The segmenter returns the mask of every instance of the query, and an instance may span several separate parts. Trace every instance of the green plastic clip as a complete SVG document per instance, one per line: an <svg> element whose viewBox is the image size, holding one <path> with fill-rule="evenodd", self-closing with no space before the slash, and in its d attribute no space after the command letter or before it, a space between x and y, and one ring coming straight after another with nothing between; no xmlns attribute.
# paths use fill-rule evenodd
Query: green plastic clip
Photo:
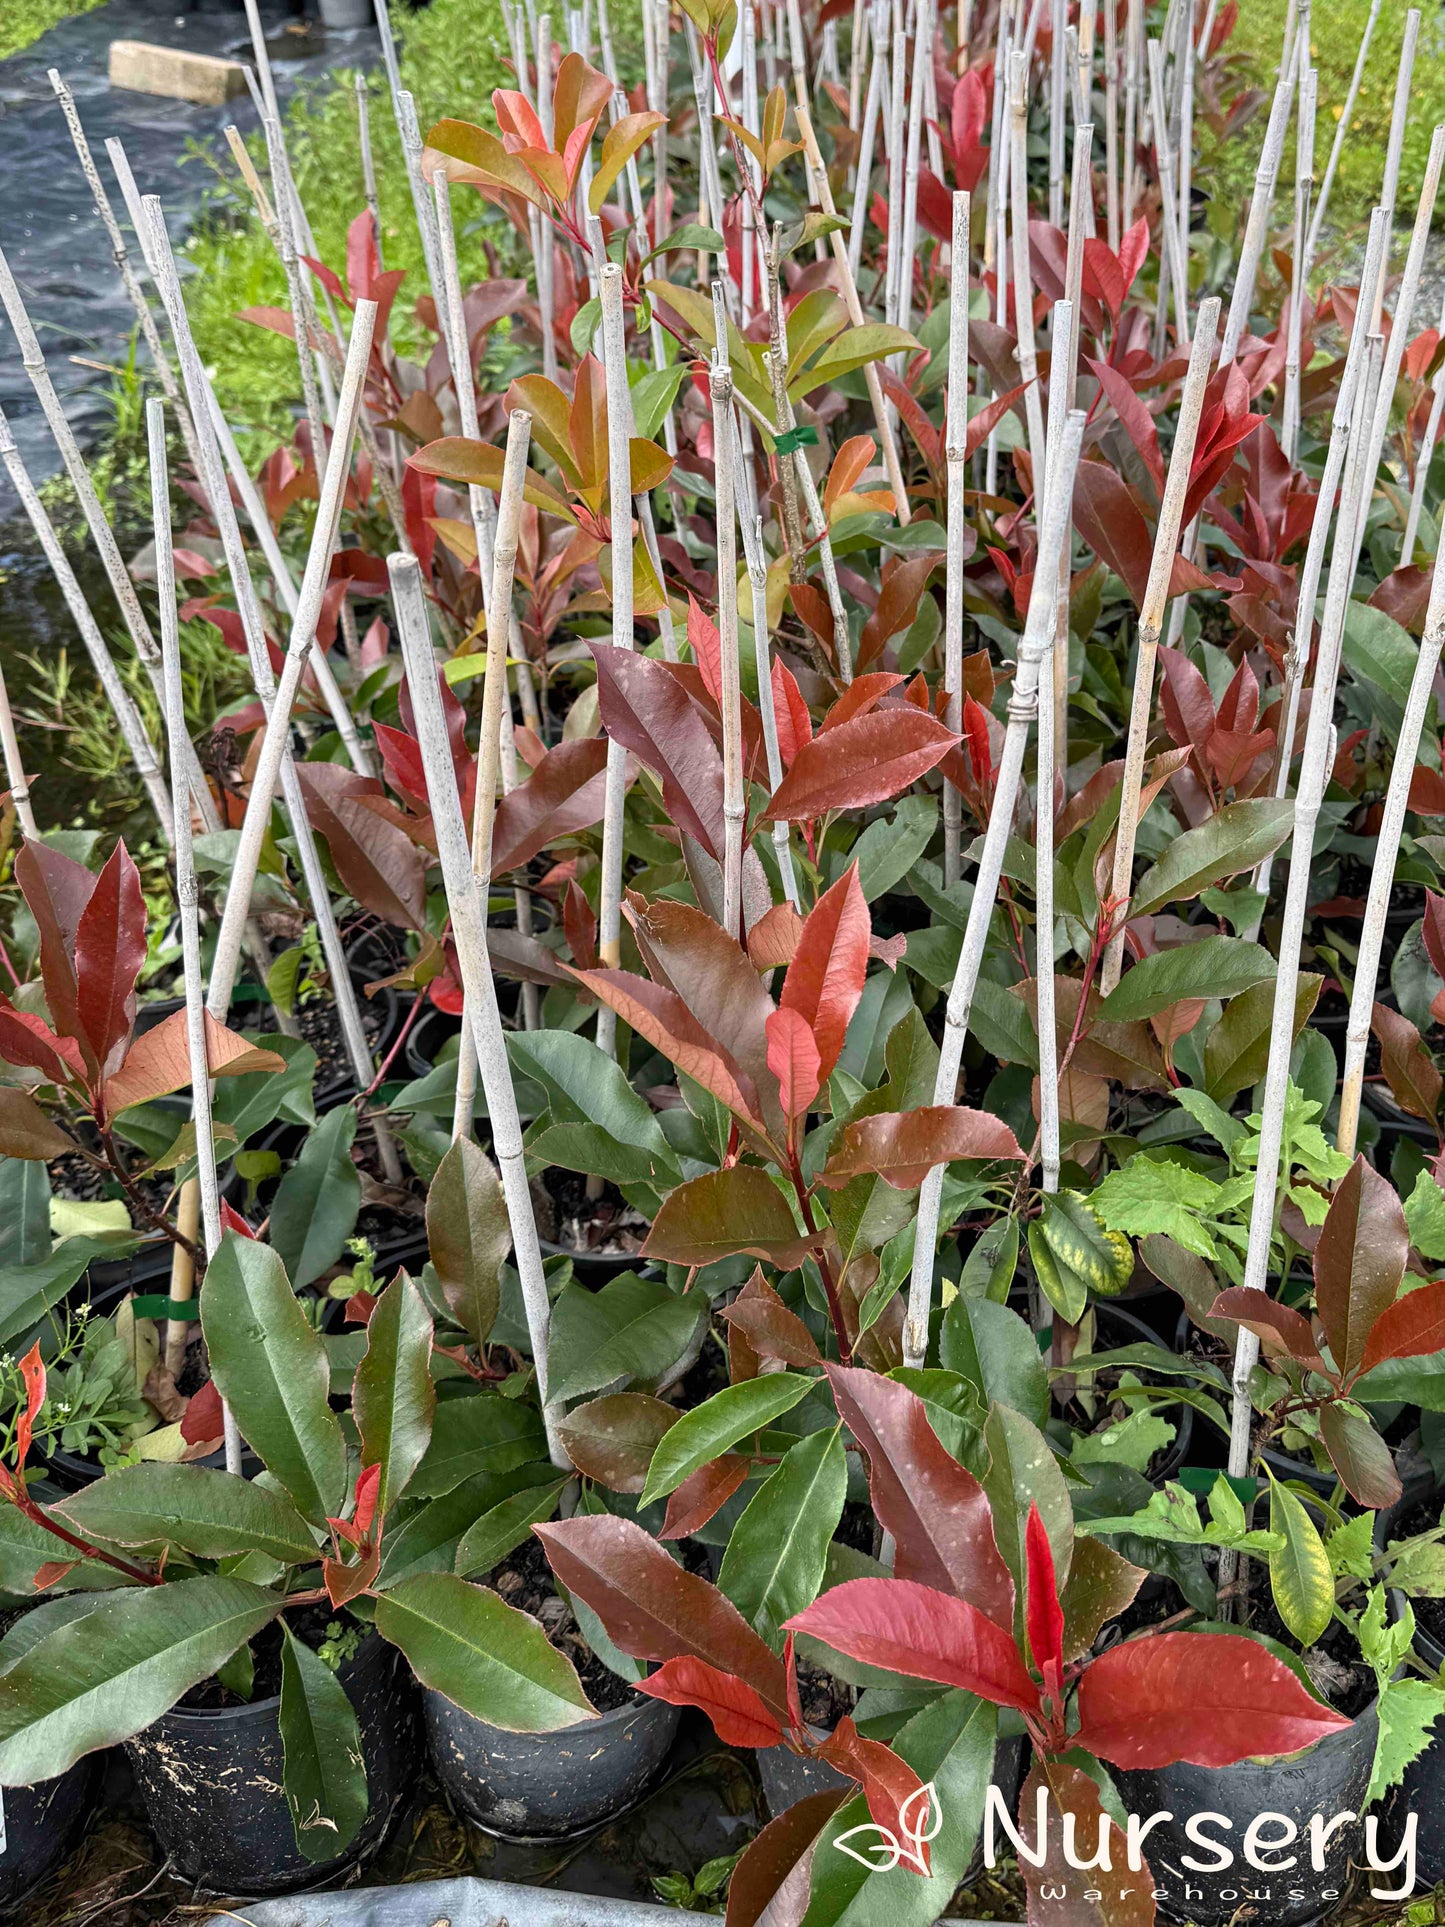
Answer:
<svg viewBox="0 0 1445 1927"><path fill-rule="evenodd" d="M810 425L798 425L775 438L776 451L780 454L793 454L806 445L816 445L820 440L818 430Z"/></svg>

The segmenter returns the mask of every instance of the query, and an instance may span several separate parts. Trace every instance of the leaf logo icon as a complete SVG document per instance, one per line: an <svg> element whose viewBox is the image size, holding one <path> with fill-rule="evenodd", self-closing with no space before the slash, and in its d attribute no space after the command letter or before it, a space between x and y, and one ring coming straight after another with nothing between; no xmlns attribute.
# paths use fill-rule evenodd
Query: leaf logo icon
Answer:
<svg viewBox="0 0 1445 1927"><path fill-rule="evenodd" d="M925 1877L929 1871L927 1846L940 1832L944 1819L934 1783L929 1782L907 1798L899 1810L900 1837L889 1829L868 1821L852 1828L834 1840L834 1846L873 1872L884 1873L904 1864Z"/></svg>

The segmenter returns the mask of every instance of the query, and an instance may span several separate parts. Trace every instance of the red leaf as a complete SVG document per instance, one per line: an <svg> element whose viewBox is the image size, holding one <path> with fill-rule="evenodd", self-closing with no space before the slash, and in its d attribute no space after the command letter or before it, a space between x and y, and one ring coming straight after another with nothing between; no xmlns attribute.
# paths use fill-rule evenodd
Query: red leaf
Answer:
<svg viewBox="0 0 1445 1927"><path fill-rule="evenodd" d="M382 1471L381 1462L366 1466L356 1478L352 1524L363 1540L369 1539L375 1517Z"/></svg>
<svg viewBox="0 0 1445 1927"><path fill-rule="evenodd" d="M748 959L760 973L790 964L796 952L804 921L791 904L785 902L772 906L747 932Z"/></svg>
<svg viewBox="0 0 1445 1927"><path fill-rule="evenodd" d="M1109 363L1096 358L1086 357L1087 363L1094 373L1135 447L1143 460L1161 496L1165 485L1165 469L1153 416L1127 378Z"/></svg>
<svg viewBox="0 0 1445 1927"><path fill-rule="evenodd" d="M1156 1912L1152 1891L1156 1883L1147 1863L1132 1865L1123 1835L1103 1810L1098 1783L1081 1767L1035 1755L1022 1791L1018 1813L1025 1822L1037 1811L1041 1791L1057 1810L1062 1826L1050 1812L1039 1845L1045 1856L1040 1866L1028 1855L1020 1855L1019 1869L1028 1895L1027 1919L1051 1927L1154 1927ZM1065 1855L1065 1841L1076 1841L1075 1854L1090 1867L1083 1875Z"/></svg>
<svg viewBox="0 0 1445 1927"><path fill-rule="evenodd" d="M685 1570L639 1525L615 1516L595 1515L535 1526L556 1576L596 1612L615 1644L632 1657L653 1662L692 1656L749 1684L781 1722L788 1716L783 1664L737 1610L712 1584Z"/></svg>
<svg viewBox="0 0 1445 1927"><path fill-rule="evenodd" d="M970 695L965 695L963 710L963 732L969 759L975 779L984 787L992 782L993 768L988 726L988 712Z"/></svg>
<svg viewBox="0 0 1445 1927"><path fill-rule="evenodd" d="M580 982L679 1068L710 1091L734 1113L761 1124L756 1088L722 1045L704 1031L677 993L633 974L619 971L574 971Z"/></svg>
<svg viewBox="0 0 1445 1927"><path fill-rule="evenodd" d="M810 1028L817 1047L819 1084L830 1077L837 1063L849 1023L861 997L867 969L871 920L854 864L816 903L805 921L796 952L788 969L780 1000L781 1010L796 1012Z"/></svg>
<svg viewBox="0 0 1445 1927"><path fill-rule="evenodd" d="M847 1657L897 1673L967 1690L994 1703L1029 1712L1039 1709L1039 1691L1027 1671L1010 1634L968 1602L923 1585L899 1579L859 1579L834 1587L786 1624L788 1630L807 1633Z"/></svg>
<svg viewBox="0 0 1445 1927"><path fill-rule="evenodd" d="M589 901L575 879L568 878L562 909L564 931L574 961L579 968L590 969L596 965L597 917Z"/></svg>
<svg viewBox="0 0 1445 1927"><path fill-rule="evenodd" d="M820 1179L825 1186L837 1189L859 1175L875 1174L897 1189L912 1189L922 1184L929 1170L939 1164L972 1159L1022 1160L1023 1152L1009 1127L990 1113L959 1106L928 1106L901 1113L875 1113L847 1125L837 1140Z"/></svg>
<svg viewBox="0 0 1445 1927"><path fill-rule="evenodd" d="M221 1199L221 1222L223 1231L233 1231L244 1237L254 1240L257 1234L226 1200Z"/></svg>
<svg viewBox="0 0 1445 1927"><path fill-rule="evenodd" d="M773 1011L766 1021L769 1067L778 1082L783 1113L790 1119L804 1116L816 1100L821 1084L819 1051L807 1020L796 1010L785 1008Z"/></svg>
<svg viewBox="0 0 1445 1927"><path fill-rule="evenodd" d="M1155 1768L1183 1762L1210 1767L1226 1766L1248 1757L1272 1758L1297 1752L1351 1723L1342 1715L1312 1697L1289 1666L1249 1637L1174 1631L1126 1641L1087 1665L1078 1689L1079 1746L1124 1768ZM1220 1638L1234 1639L1232 1646L1221 1650Z"/></svg>
<svg viewBox="0 0 1445 1927"><path fill-rule="evenodd" d="M720 1741L727 1745L767 1749L782 1742L783 1728L756 1690L744 1681L691 1655L675 1657L636 1685L637 1692L679 1706L697 1706L708 1716Z"/></svg>
<svg viewBox="0 0 1445 1927"><path fill-rule="evenodd" d="M550 844L588 828L601 820L604 805L606 745L600 737L561 743L549 750L527 779L499 799L494 820L492 861L497 874L519 869Z"/></svg>
<svg viewBox="0 0 1445 1927"><path fill-rule="evenodd" d="M790 767L799 750L812 739L812 719L795 677L779 657L774 657L771 674L780 756L785 769Z"/></svg>
<svg viewBox="0 0 1445 1927"><path fill-rule="evenodd" d="M1180 650L1164 647L1158 654L1163 673L1160 692L1162 713L1171 739L1178 747L1203 749L1215 725L1215 709L1206 680L1194 663Z"/></svg>
<svg viewBox="0 0 1445 1927"><path fill-rule="evenodd" d="M39 930L41 971L49 1015L59 1035L76 1040L78 1057L89 1045L79 1016L76 971L77 936L81 917L98 881L85 866L45 845L26 840L14 860L14 874ZM86 1067L93 1075L99 1071L96 1064L87 1062Z"/></svg>
<svg viewBox="0 0 1445 1927"><path fill-rule="evenodd" d="M847 1788L806 1795L769 1822L746 1848L736 1864L728 1885L726 1927L791 1927L797 1927L808 1905L813 1851L829 1818L847 1795Z"/></svg>
<svg viewBox="0 0 1445 1927"><path fill-rule="evenodd" d="M741 1454L724 1454L693 1473L669 1496L664 1521L658 1536L666 1540L687 1537L700 1530L745 1481L750 1469L750 1460Z"/></svg>
<svg viewBox="0 0 1445 1927"><path fill-rule="evenodd" d="M1318 1351L1310 1324L1300 1313L1254 1288L1240 1286L1230 1288L1218 1295L1210 1306L1208 1317L1225 1318L1244 1325L1259 1337L1267 1353L1273 1356L1288 1355L1312 1370L1327 1373L1327 1368Z"/></svg>
<svg viewBox="0 0 1445 1927"><path fill-rule="evenodd" d="M1027 1571L1026 1624L1030 1653L1051 1694L1058 1699L1062 1696L1064 1616L1059 1600L1053 1553L1038 1506L1035 1502L1031 1507L1025 1535Z"/></svg>
<svg viewBox="0 0 1445 1927"><path fill-rule="evenodd" d="M661 779L665 807L678 828L693 836L719 863L722 859L724 835L722 811L722 759L709 729L688 695L685 685L672 671L673 666L598 642L594 647L600 712L605 730Z"/></svg>
<svg viewBox="0 0 1445 1927"><path fill-rule="evenodd" d="M896 797L940 762L959 738L929 716L911 706L900 705L863 715L800 747L765 812L765 820L800 821L837 809L860 808Z"/></svg>
<svg viewBox="0 0 1445 1927"><path fill-rule="evenodd" d="M214 1382L208 1379L190 1399L180 1423L181 1437L190 1445L206 1443L222 1437L224 1428L220 1393ZM246 1226L245 1236L254 1236ZM227 1224L226 1229L235 1228Z"/></svg>
<svg viewBox="0 0 1445 1927"><path fill-rule="evenodd" d="M371 912L399 928L421 930L426 926L425 860L405 831L366 806L366 799L381 797L380 782L331 763L299 761L296 766L314 828L325 838L332 860L347 890Z"/></svg>
<svg viewBox="0 0 1445 1927"><path fill-rule="evenodd" d="M1397 1300L1378 1317L1370 1331L1360 1366L1361 1377L1387 1359L1426 1355L1445 1349L1445 1281L1438 1281L1411 1291Z"/></svg>
<svg viewBox="0 0 1445 1927"><path fill-rule="evenodd" d="M1405 1271L1410 1241L1403 1210L1392 1185L1359 1156L1335 1189L1314 1253L1313 1266L1318 1311L1337 1369L1348 1378L1360 1366L1373 1325L1395 1301Z"/></svg>
<svg viewBox="0 0 1445 1927"><path fill-rule="evenodd" d="M1445 897L1426 888L1426 907L1423 922L1423 939L1428 958L1438 975L1445 979Z"/></svg>
<svg viewBox="0 0 1445 1927"><path fill-rule="evenodd" d="M1149 226L1147 217L1141 216L1122 238L1118 257L1126 297L1149 254Z"/></svg>
<svg viewBox="0 0 1445 1927"><path fill-rule="evenodd" d="M860 1735L851 1716L843 1716L830 1738L818 1749L818 1756L840 1771L861 1782L872 1820L904 1848L904 1862L915 1872L925 1876L930 1870L929 1836L923 1831L932 1816L931 1799L915 1771L886 1744Z"/></svg>
<svg viewBox="0 0 1445 1927"><path fill-rule="evenodd" d="M1073 520L1086 542L1122 581L1136 606L1142 606L1151 564L1153 537L1131 489L1114 471L1101 461L1081 461L1076 474L1073 501Z"/></svg>
<svg viewBox="0 0 1445 1927"><path fill-rule="evenodd" d="M424 765L419 744L413 736L402 730L378 722L373 725L387 778L397 793L426 813L430 811Z"/></svg>
<svg viewBox="0 0 1445 1927"><path fill-rule="evenodd" d="M52 1031L37 1014L17 1010L6 997L0 992L0 1057L9 1064L39 1069L49 1081L62 1084L72 1077L85 1078L85 1067L79 1044Z"/></svg>
<svg viewBox="0 0 1445 1927"><path fill-rule="evenodd" d="M1391 1093L1404 1110L1435 1124L1442 1087L1441 1076L1415 1025L1400 1013L1380 1003L1374 1003L1370 1027L1381 1044L1381 1067Z"/></svg>
<svg viewBox="0 0 1445 1927"><path fill-rule="evenodd" d="M30 1451L34 1422L45 1402L47 1379L46 1369L42 1359L38 1340L21 1361L19 1368L26 1393L26 1408L19 1414L16 1429L16 1472L23 1471Z"/></svg>
<svg viewBox="0 0 1445 1927"><path fill-rule="evenodd" d="M1013 1628L1014 1582L996 1546L990 1505L980 1483L946 1451L929 1424L924 1403L910 1388L874 1372L831 1365L826 1368L839 1413L869 1458L871 1499L882 1527L895 1539L895 1577L958 1596L1005 1630Z"/></svg>
<svg viewBox="0 0 1445 1927"><path fill-rule="evenodd" d="M688 641L708 692L720 706L722 700L721 642L717 626L707 615L690 593L687 629Z"/></svg>
<svg viewBox="0 0 1445 1927"><path fill-rule="evenodd" d="M729 1326L730 1337L741 1332L750 1348L761 1358L776 1359L787 1365L805 1368L817 1366L823 1362L816 1343L803 1320L787 1308L779 1296L763 1279L760 1270L743 1293L720 1314Z"/></svg>
<svg viewBox="0 0 1445 1927"><path fill-rule="evenodd" d="M846 722L875 708L879 701L903 681L902 676L892 672L877 671L858 675L827 712L820 726L820 735Z"/></svg>
<svg viewBox="0 0 1445 1927"><path fill-rule="evenodd" d="M1029 384L1021 383L999 394L970 418L965 434L964 449L965 457L969 458L981 448L1006 413L1018 407Z"/></svg>
<svg viewBox="0 0 1445 1927"><path fill-rule="evenodd" d="M1358 1505L1371 1510L1382 1510L1395 1504L1402 1496L1403 1487L1389 1446L1370 1419L1349 1410L1342 1402L1328 1401L1320 1410L1321 1439L1343 1485Z"/></svg>

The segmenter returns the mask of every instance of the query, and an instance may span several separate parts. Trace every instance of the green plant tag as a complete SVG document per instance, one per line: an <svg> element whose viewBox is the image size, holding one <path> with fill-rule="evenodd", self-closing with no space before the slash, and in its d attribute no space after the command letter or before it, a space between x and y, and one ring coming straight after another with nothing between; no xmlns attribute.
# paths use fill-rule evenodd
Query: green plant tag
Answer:
<svg viewBox="0 0 1445 1927"><path fill-rule="evenodd" d="M810 425L798 425L775 438L776 451L780 454L793 454L804 446L817 444L819 440L818 430Z"/></svg>
<svg viewBox="0 0 1445 1927"><path fill-rule="evenodd" d="M169 1296L160 1294L146 1294L134 1298L131 1302L133 1315L137 1318L162 1319L186 1322L200 1320L199 1299L193 1298L182 1301L172 1301Z"/></svg>

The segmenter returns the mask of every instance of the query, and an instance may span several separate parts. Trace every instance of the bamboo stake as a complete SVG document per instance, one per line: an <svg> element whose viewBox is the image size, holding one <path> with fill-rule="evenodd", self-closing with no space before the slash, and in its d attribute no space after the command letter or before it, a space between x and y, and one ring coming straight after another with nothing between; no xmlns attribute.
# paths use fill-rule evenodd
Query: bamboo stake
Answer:
<svg viewBox="0 0 1445 1927"><path fill-rule="evenodd" d="M1053 644L1058 555L1070 523L1073 485L1084 428L1084 413L1074 410L1067 419L1046 483L1033 590L1008 709L1009 721L960 957L949 994L933 1102L946 1105L955 1101L969 1017L1018 798L1029 727L1038 709L1041 666ZM921 1186L916 1209L914 1253L904 1340L905 1362L916 1367L926 1354L944 1165L932 1168Z"/></svg>
<svg viewBox="0 0 1445 1927"><path fill-rule="evenodd" d="M194 1188L198 1195L208 1259L221 1239L198 921L199 891L193 861L189 798L186 787L184 745L189 739L183 703L164 406L153 397L146 408L159 615L166 700L165 715L174 799L176 899L181 930L187 1038L190 1059L197 1170ZM166 1322L164 1361L174 1375L181 1371L187 1334L185 1319L175 1315ZM170 1300L176 1306L192 1300L195 1272L187 1253L177 1251L187 1262L172 1269Z"/></svg>
<svg viewBox="0 0 1445 1927"><path fill-rule="evenodd" d="M1376 840L1349 1013L1336 1148L1352 1158L1355 1154L1361 1098L1374 1002L1386 929L1386 923L1412 778L1445 642L1445 574L1437 548L1421 647L1415 665Z"/></svg>
<svg viewBox="0 0 1445 1927"><path fill-rule="evenodd" d="M1410 91L1421 17L1419 9L1411 8L1406 15L1397 75L1380 201L1386 212L1387 228L1385 267L1376 283L1374 330L1378 332L1380 323L1398 189L1398 181L1409 108Z"/></svg>
<svg viewBox="0 0 1445 1927"><path fill-rule="evenodd" d="M259 747L212 970L211 996L216 999L218 982L225 985L227 1007L240 925L246 916L278 780L286 755L292 707L315 640L315 629L335 544L370 351L377 304L359 301L355 313L335 431L325 465L313 534L290 640Z"/></svg>
<svg viewBox="0 0 1445 1927"><path fill-rule="evenodd" d="M876 364L869 361L863 370L882 446L882 452L900 523L907 526L911 516L896 443L884 398ZM836 215L833 197L809 114L804 107L795 109L801 137L809 159L813 183L825 214ZM841 234L836 230L830 237L835 260L840 270L845 302L854 327L865 326L865 319Z"/></svg>
<svg viewBox="0 0 1445 1927"><path fill-rule="evenodd" d="M921 158L923 114L927 69L932 47L932 0L919 0L909 111L905 164L900 257L897 290L897 323L906 330L911 327L915 251L917 238L917 205ZM890 231L896 223L890 218Z"/></svg>
<svg viewBox="0 0 1445 1927"><path fill-rule="evenodd" d="M1187 262L1178 226L1177 198L1171 147L1167 135L1161 135L1156 144L1161 200L1161 224L1173 291L1177 334L1181 345L1187 345L1190 339ZM1147 49L1151 100L1157 127L1165 122L1162 52L1158 42L1150 38ZM1161 327L1166 306L1161 297L1159 316Z"/></svg>
<svg viewBox="0 0 1445 1927"><path fill-rule="evenodd" d="M1140 91L1144 24L1142 0L1128 0L1124 54L1124 138L1123 142L1120 225L1120 236L1133 225L1136 201L1136 154L1141 114Z"/></svg>
<svg viewBox="0 0 1445 1927"><path fill-rule="evenodd" d="M1050 0L1051 37L1049 83L1049 221L1054 227L1062 228L1064 218L1065 152L1069 92L1066 65L1068 0Z"/></svg>
<svg viewBox="0 0 1445 1927"><path fill-rule="evenodd" d="M22 363L58 448L132 642L159 701L162 695L160 656L119 548L55 389L21 294L5 257L0 250L0 294L21 351ZM169 842L169 795L152 750L136 764L155 806ZM219 826L214 803L193 751L190 778L192 794L208 828ZM140 744L130 745L134 757Z"/></svg>
<svg viewBox="0 0 1445 1927"><path fill-rule="evenodd" d="M503 740L511 725L507 701L507 640L531 429L531 417L523 410L513 410L510 416L492 564L484 693L472 827L471 860L479 905L485 920L492 875L492 838L498 782L504 771ZM455 1140L470 1128L477 1064L470 1026L464 1024L452 1134Z"/></svg>
<svg viewBox="0 0 1445 1927"><path fill-rule="evenodd" d="M493 1149L506 1201L550 1457L560 1469L571 1465L557 1433L562 1408L549 1398L549 1342L550 1312L513 1084L486 946L484 910L478 892L441 703L420 567L416 557L395 553L387 559L403 656L410 688L452 928L462 976L467 1017L477 1055L492 1131Z"/></svg>
<svg viewBox="0 0 1445 1927"><path fill-rule="evenodd" d="M1294 266L1291 291L1285 368L1281 448L1291 468L1297 460L1300 419L1300 390L1303 316L1308 297L1307 259L1306 246L1313 175L1313 156L1318 89L1318 70L1310 66L1301 74L1297 124L1295 202L1292 259Z"/></svg>
<svg viewBox="0 0 1445 1927"><path fill-rule="evenodd" d="M1220 367L1226 367L1234 361L1239 343L1247 327L1259 264L1267 238L1268 222L1286 136L1293 96L1293 60L1299 56L1296 47L1286 68L1278 78L1254 184L1244 238L1220 351Z"/></svg>
<svg viewBox="0 0 1445 1927"><path fill-rule="evenodd" d="M1332 419L1331 432L1297 591L1294 631L1286 654L1284 691L1280 704L1283 720L1279 727L1274 792L1277 799L1287 795L1303 680L1311 659L1316 598L1338 491L1345 466L1359 388L1364 376L1368 321L1360 323L1360 312L1371 307L1373 285L1383 266L1386 226L1383 208L1376 208L1372 215L1357 309ZM1266 858L1255 871L1252 882L1255 893L1267 898L1272 874L1272 858ZM1258 937L1258 918L1247 935Z"/></svg>
<svg viewBox="0 0 1445 1927"><path fill-rule="evenodd" d="M1035 845L1036 985L1037 1034L1039 1041L1039 1118L1043 1191L1053 1193L1059 1189L1061 1132L1058 1047L1054 969L1055 947L1054 831L1056 772L1055 739L1055 707L1052 688L1046 684L1040 690L1037 713ZM1056 652L1061 631L1067 643L1070 527L1066 522L1060 541L1048 618L1053 634L1051 649ZM1067 378L1051 382L1047 444L1058 460L1069 407ZM1074 318L1069 301L1061 299L1053 308L1053 339L1058 344L1072 339Z"/></svg>
<svg viewBox="0 0 1445 1927"><path fill-rule="evenodd" d="M609 262L600 276L604 361L608 406L609 516L612 540L612 647L630 651L635 647L632 513L629 436L630 406L627 382L622 268ZM621 743L609 737L606 765L598 930L598 960L603 969L619 969L626 774L626 755ZM608 1006L599 1004L596 1041L611 1056L616 1056L616 1015Z"/></svg>
<svg viewBox="0 0 1445 1927"><path fill-rule="evenodd" d="M995 279L995 322L1001 329L1007 326L1009 239L1008 213L1012 142L1007 129L1011 21L1006 19L1001 8L996 49L989 171L990 216L985 233L985 276L991 268ZM991 430L987 439L984 464L985 492L992 495L997 488L998 439L996 430ZM997 399L997 390L990 384L990 400Z"/></svg>
<svg viewBox="0 0 1445 1927"><path fill-rule="evenodd" d="M57 69L51 68L47 74L65 117L78 161L110 243L112 259L143 334L155 373L166 398L171 405L192 467L199 474L199 457L193 428L172 369L162 347L154 318L129 260L129 254L106 190L100 177L70 89Z"/></svg>
<svg viewBox="0 0 1445 1927"><path fill-rule="evenodd" d="M1175 227L1179 237L1187 275L1192 213L1193 134L1196 84L1196 67L1201 46L1206 49L1213 30L1215 0L1209 0L1203 29L1198 43L1194 36L1195 0L1188 0L1183 26L1181 59L1178 75L1179 100L1177 153L1178 159Z"/></svg>
<svg viewBox="0 0 1445 1927"><path fill-rule="evenodd" d="M1104 0L1105 142L1106 231L1109 248L1117 255L1121 242L1118 136L1118 56L1115 0Z"/></svg>
<svg viewBox="0 0 1445 1927"><path fill-rule="evenodd" d="M1084 241L1092 235L1094 221L1092 161L1093 124L1086 121L1076 127L1070 195L1065 274L1065 296L1068 318L1067 339L1054 341L1050 382L1062 381L1066 412L1075 406L1076 398ZM1061 545L1059 590L1056 605L1056 638L1052 664L1054 755L1066 799L1069 759L1070 650L1069 637L1070 543Z"/></svg>
<svg viewBox="0 0 1445 1927"><path fill-rule="evenodd" d="M1290 862L1280 941L1257 1163L1243 1281L1247 1288L1265 1291L1274 1232L1285 1109L1294 1036L1294 1018L1304 920L1308 905L1316 826L1329 771L1334 734L1333 711L1345 619L1358 556L1358 497L1368 486L1371 413L1384 348L1380 337L1372 334L1352 431L1349 466L1340 506L1337 543L1331 562L1316 674L1294 813ZM1241 1477L1249 1461L1252 1406L1249 1381L1260 1352L1258 1337L1241 1325L1234 1359L1232 1423L1228 1472ZM1368 326L1369 309L1362 303L1361 311Z"/></svg>
<svg viewBox="0 0 1445 1927"><path fill-rule="evenodd" d="M881 24L885 16L880 6L874 13L873 50L865 106L848 247L848 270L855 283L860 272L882 100L889 87L886 46Z"/></svg>
<svg viewBox="0 0 1445 1927"><path fill-rule="evenodd" d="M294 617L297 602L294 580L254 481L241 456L215 394L209 375L198 362L206 413L221 449L227 473L238 493L271 575L278 602ZM375 765L356 728L355 721L327 660L318 650L314 662L317 684L353 767L362 775L374 774ZM124 147L118 140L109 139L106 146L133 227L139 241L148 274L159 289L160 278L141 199ZM206 472L198 439L193 456L198 479Z"/></svg>
<svg viewBox="0 0 1445 1927"><path fill-rule="evenodd" d="M1306 255L1307 263L1312 261L1316 253L1338 166L1360 88L1371 42L1381 9L1381 0L1371 0L1371 5L1362 36L1345 102L1337 126L1309 228Z"/></svg>
<svg viewBox="0 0 1445 1927"><path fill-rule="evenodd" d="M890 323L897 323L903 211L904 206L906 73L907 36L900 24L895 24L892 40L891 67L891 89L885 135L890 216L886 240L885 319Z"/></svg>
<svg viewBox="0 0 1445 1927"><path fill-rule="evenodd" d="M169 793L144 724L128 692L16 446L7 417L0 410L0 458L24 508L104 692L138 776L154 808L165 842L173 842Z"/></svg>
<svg viewBox="0 0 1445 1927"><path fill-rule="evenodd" d="M718 618L720 644L724 779L723 928L730 934L742 940L742 861L746 806L742 765L741 714L738 651L736 512L731 374L723 347L713 365L710 380L715 456Z"/></svg>
<svg viewBox="0 0 1445 1927"><path fill-rule="evenodd" d="M770 790L776 791L783 778L772 677L767 600L767 572L760 514L740 523L749 580L751 613L758 687L758 703ZM785 899L796 909L801 909L801 900L792 859L789 825L779 819L772 824L773 841Z"/></svg>
<svg viewBox="0 0 1445 1927"><path fill-rule="evenodd" d="M1106 951L1101 974L1101 990L1106 997L1118 982L1122 969L1125 921L1122 908L1130 892L1148 738L1152 714L1155 667L1205 392L1210 376L1221 308L1218 296L1202 303L1181 399L1179 423L1173 444L1138 629L1136 665L1111 884L1118 922Z"/></svg>
<svg viewBox="0 0 1445 1927"><path fill-rule="evenodd" d="M1032 306L1031 254L1028 233L1027 133L1027 55L1019 50L1010 57L1009 95L1012 148L1010 179L1012 210L1011 261L1014 278L1015 312L1018 363L1021 382L1026 384L1024 399L1028 441L1036 489L1047 465L1043 409L1039 388Z"/></svg>
<svg viewBox="0 0 1445 1927"><path fill-rule="evenodd" d="M29 784L26 774L3 670L0 662L0 750L3 754L7 785L23 837L36 841L40 834L33 809Z"/></svg>
<svg viewBox="0 0 1445 1927"><path fill-rule="evenodd" d="M947 542L944 635L944 723L949 730L961 735L963 707L963 576L967 478L965 449L968 418L969 270L970 195L956 190L952 197L952 225L948 379L945 432ZM961 874L961 798L954 784L943 781L944 877L946 889L959 882Z"/></svg>

